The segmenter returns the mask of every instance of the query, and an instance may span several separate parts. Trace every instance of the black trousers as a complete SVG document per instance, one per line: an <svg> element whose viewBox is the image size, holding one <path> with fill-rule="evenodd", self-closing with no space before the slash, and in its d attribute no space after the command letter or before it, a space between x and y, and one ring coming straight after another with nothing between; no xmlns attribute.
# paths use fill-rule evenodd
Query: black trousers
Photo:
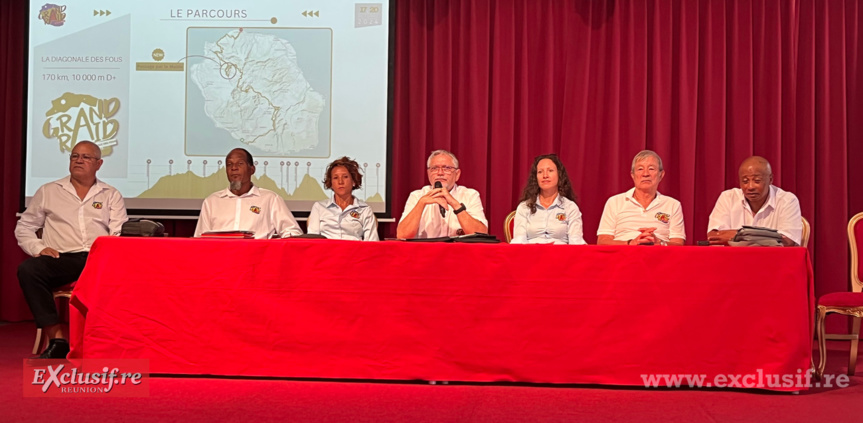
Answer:
<svg viewBox="0 0 863 423"><path fill-rule="evenodd" d="M41 256L28 259L19 265L17 274L20 286L36 322L37 327L41 328L61 323L53 296L53 290L77 280L83 270L88 256L88 252L61 253L59 259L48 256Z"/></svg>

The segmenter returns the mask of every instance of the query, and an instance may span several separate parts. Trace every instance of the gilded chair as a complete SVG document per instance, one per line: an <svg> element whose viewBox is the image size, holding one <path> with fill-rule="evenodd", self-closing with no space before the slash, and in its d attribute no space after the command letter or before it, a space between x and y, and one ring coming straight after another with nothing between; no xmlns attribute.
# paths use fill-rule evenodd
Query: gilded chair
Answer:
<svg viewBox="0 0 863 423"><path fill-rule="evenodd" d="M809 238L810 240L811 227L809 223L804 216L802 219L802 233L801 242L800 246L804 247L808 247Z"/></svg>
<svg viewBox="0 0 863 423"><path fill-rule="evenodd" d="M504 223L505 235L507 243L510 243L513 236L514 228L514 218L517 211L511 211L507 216Z"/></svg>
<svg viewBox="0 0 863 423"><path fill-rule="evenodd" d="M826 340L845 340L851 342L848 375L855 375L861 319L863 315L863 275L860 267L861 257L863 251L858 244L858 240L863 240L863 212L856 214L848 223L848 234L851 253L851 292L837 292L824 295L818 299L816 319L816 326L819 349L820 362L816 371L816 377L820 379L823 374L826 363ZM852 330L850 334L825 334L825 318L828 313L839 313L853 318Z"/></svg>
<svg viewBox="0 0 863 423"><path fill-rule="evenodd" d="M64 311L65 321L68 322L68 310L70 298L76 282L71 283L60 287L53 291L53 297L56 303L59 299L58 308L58 312ZM45 345L47 340L43 336L42 328L37 327L36 332L36 336L33 349L33 354L38 354L44 344ZM65 308L59 306L65 301Z"/></svg>

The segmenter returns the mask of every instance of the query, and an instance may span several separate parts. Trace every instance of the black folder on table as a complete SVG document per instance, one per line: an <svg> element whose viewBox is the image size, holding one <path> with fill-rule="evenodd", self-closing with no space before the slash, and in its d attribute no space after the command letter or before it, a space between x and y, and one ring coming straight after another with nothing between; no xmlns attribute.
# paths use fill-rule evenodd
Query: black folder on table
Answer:
<svg viewBox="0 0 863 423"><path fill-rule="evenodd" d="M453 238L453 242L472 243L498 243L502 242L494 236L489 234L481 233L473 233L475 234L465 235Z"/></svg>
<svg viewBox="0 0 863 423"><path fill-rule="evenodd" d="M449 237L437 237L435 238L419 238L407 239L403 239L403 241L410 242L453 242L453 238Z"/></svg>

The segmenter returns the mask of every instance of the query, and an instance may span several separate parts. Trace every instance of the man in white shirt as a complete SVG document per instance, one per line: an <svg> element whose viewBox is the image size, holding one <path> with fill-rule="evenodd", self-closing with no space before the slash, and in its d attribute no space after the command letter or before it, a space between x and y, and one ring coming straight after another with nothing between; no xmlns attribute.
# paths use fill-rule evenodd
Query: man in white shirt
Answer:
<svg viewBox="0 0 863 423"><path fill-rule="evenodd" d="M19 246L32 257L21 264L18 269L19 283L38 327L42 328L49 341L47 348L38 358L57 359L65 358L69 351L66 325L61 323L53 297L53 290L77 280L84 268L89 250L97 237L120 234L122 224L128 220L123 198L115 188L97 179L96 174L103 162L100 148L89 140L76 143L70 156L70 176L44 185L37 190L27 208L16 225L15 233ZM43 230L41 238L36 234L39 229Z"/></svg>
<svg viewBox="0 0 863 423"><path fill-rule="evenodd" d="M397 237L403 239L448 237L477 233L488 233L487 224L479 194L476 190L456 185L461 173L457 158L451 153L445 150L437 150L432 152L427 161L427 174L430 184L410 194L397 228ZM436 183L440 183L441 188L435 188Z"/></svg>
<svg viewBox="0 0 863 423"><path fill-rule="evenodd" d="M282 198L272 191L254 186L251 179L255 171L253 157L246 149L238 148L231 151L226 158L226 172L229 182L227 189L213 193L204 200L195 233L196 238L209 231L252 231L256 239L267 239L276 234L283 238L300 235L302 231Z"/></svg>
<svg viewBox="0 0 863 423"><path fill-rule="evenodd" d="M799 201L795 195L772 185L773 178L771 166L767 160L758 156L752 156L743 161L739 169L740 188L732 188L721 193L709 218L708 231L708 240L711 245L727 245L729 240L733 239L742 226L754 226L775 229L782 235L783 246L795 246L800 244L802 235L802 221Z"/></svg>
<svg viewBox="0 0 863 423"><path fill-rule="evenodd" d="M684 222L681 203L675 199L658 193L658 186L665 174L661 159L658 154L650 150L643 150L634 157L631 167L631 174L635 187L626 192L610 197L605 206L598 230L598 245L683 245L685 239Z"/></svg>

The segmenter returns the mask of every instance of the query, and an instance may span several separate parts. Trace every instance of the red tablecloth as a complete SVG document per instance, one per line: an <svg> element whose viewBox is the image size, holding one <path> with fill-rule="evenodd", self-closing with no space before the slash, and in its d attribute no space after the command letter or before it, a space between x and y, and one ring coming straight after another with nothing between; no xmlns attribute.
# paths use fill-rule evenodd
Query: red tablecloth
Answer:
<svg viewBox="0 0 863 423"><path fill-rule="evenodd" d="M71 325L73 358L147 358L153 373L413 380L506 381L643 385L643 374L702 374L708 377L732 374L796 375L810 367L814 302L808 252L802 248L750 248L498 245L308 240L233 240L98 238L74 291Z"/></svg>

